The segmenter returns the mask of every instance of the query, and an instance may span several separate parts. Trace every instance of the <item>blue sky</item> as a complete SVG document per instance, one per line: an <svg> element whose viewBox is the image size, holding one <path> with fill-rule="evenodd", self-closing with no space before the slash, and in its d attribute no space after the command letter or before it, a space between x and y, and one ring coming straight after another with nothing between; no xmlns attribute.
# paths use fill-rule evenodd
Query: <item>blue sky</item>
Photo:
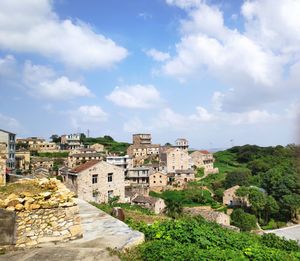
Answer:
<svg viewBox="0 0 300 261"><path fill-rule="evenodd" d="M125 0L121 1L48 0L2 0L0 4L0 127L17 133L19 137L34 136L48 137L55 133L62 134L90 130L91 136L110 135L118 140L130 141L132 132L152 132L154 142L172 142L178 137L186 137L194 148L227 147L232 144L239 145L246 144L273 145L297 142L297 124L299 103L300 65L300 2L296 0L280 0L275 2L270 0L235 1L215 0Z"/></svg>

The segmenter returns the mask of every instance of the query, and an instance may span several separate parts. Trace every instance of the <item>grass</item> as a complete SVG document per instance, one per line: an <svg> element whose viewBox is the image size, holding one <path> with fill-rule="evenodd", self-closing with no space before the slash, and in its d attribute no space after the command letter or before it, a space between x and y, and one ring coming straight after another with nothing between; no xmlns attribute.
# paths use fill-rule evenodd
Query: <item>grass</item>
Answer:
<svg viewBox="0 0 300 261"><path fill-rule="evenodd" d="M41 157L56 158L67 158L69 154L69 152L38 152L37 151L36 156Z"/></svg>
<svg viewBox="0 0 300 261"><path fill-rule="evenodd" d="M91 203L93 205L107 213L110 214L112 213L112 208L115 207L120 207L123 209L125 216L125 222L128 221L133 221L131 220L138 222L142 221L148 224L151 224L157 221L162 221L169 218L165 217L167 216L153 214L153 212L145 208L141 207L137 205L133 205L126 203L116 203L112 205L107 204L103 204Z"/></svg>

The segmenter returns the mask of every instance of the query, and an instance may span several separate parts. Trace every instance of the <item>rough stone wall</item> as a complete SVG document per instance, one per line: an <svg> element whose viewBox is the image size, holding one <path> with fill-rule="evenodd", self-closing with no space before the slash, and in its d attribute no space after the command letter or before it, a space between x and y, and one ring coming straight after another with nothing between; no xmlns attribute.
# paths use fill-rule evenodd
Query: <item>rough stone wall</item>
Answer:
<svg viewBox="0 0 300 261"><path fill-rule="evenodd" d="M10 185L19 188L15 191L5 197L7 198L0 199L0 208L7 212L10 212L16 216L11 237L13 237L13 244L19 247L29 247L40 243L49 242L67 241L77 238L82 237L82 230L79 213L79 209L74 198L74 193L70 192L58 179L42 179L40 180L22 180ZM22 191L23 187L29 187L33 185L37 192ZM0 230L6 225L2 222L0 225Z"/></svg>
<svg viewBox="0 0 300 261"><path fill-rule="evenodd" d="M167 172L170 173L175 172L175 170L185 170L189 169L189 158L188 151L177 148L174 148L170 149L166 152L167 156L167 165L166 163L167 168Z"/></svg>
<svg viewBox="0 0 300 261"><path fill-rule="evenodd" d="M72 207L61 207L49 209L42 209L22 211L17 211L16 226L16 239L15 246L20 247L32 246L40 243L60 241L66 241L78 238L82 236L82 229L80 223L79 210L77 205Z"/></svg>

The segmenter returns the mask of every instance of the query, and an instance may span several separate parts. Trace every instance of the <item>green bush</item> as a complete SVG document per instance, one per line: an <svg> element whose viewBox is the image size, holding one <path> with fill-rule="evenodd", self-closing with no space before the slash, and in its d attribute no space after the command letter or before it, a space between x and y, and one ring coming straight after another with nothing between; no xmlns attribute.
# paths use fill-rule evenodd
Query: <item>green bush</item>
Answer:
<svg viewBox="0 0 300 261"><path fill-rule="evenodd" d="M242 231L249 231L253 229L257 228L256 222L257 222L256 218L254 215L244 212L244 210L239 208L237 209L235 209L231 215L231 221L232 225L239 227Z"/></svg>
<svg viewBox="0 0 300 261"><path fill-rule="evenodd" d="M238 233L224 228L214 223L206 222L203 218L199 217L191 218L192 217L173 220L169 220L148 225L135 222L129 225L145 234L146 242L134 250L135 256L138 256L140 260L154 261L159 260L250 260L295 260L299 260L300 254L299 247L296 247L297 243L294 241L289 242L279 238L274 235L262 237L256 235L243 232ZM131 260L127 257L133 257L130 253L122 257L123 260Z"/></svg>

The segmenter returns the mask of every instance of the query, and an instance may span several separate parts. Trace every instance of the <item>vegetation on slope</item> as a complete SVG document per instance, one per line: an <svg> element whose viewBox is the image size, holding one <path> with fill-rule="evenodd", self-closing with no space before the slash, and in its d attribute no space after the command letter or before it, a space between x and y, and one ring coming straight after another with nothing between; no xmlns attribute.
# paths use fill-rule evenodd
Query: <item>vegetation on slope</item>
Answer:
<svg viewBox="0 0 300 261"><path fill-rule="evenodd" d="M154 260L236 260L299 260L300 256L300 249L296 241L289 240L289 241L284 240L272 234L261 236L254 235L242 232L238 233L224 228L214 223L206 222L203 218L199 217L194 218L188 217L175 220L169 220L155 223L151 225L147 225L142 222L132 222L129 224L133 229L137 229L145 234L146 242L135 249L131 250L124 254L120 254L121 260L145 260L149 261Z"/></svg>
<svg viewBox="0 0 300 261"><path fill-rule="evenodd" d="M128 148L130 144L125 142L119 142L115 141L112 137L106 135L102 137L93 138L89 137L90 138L84 137L82 139L84 145L92 145L98 143L104 145L106 150L111 153L115 153L119 155L126 155L127 148Z"/></svg>

